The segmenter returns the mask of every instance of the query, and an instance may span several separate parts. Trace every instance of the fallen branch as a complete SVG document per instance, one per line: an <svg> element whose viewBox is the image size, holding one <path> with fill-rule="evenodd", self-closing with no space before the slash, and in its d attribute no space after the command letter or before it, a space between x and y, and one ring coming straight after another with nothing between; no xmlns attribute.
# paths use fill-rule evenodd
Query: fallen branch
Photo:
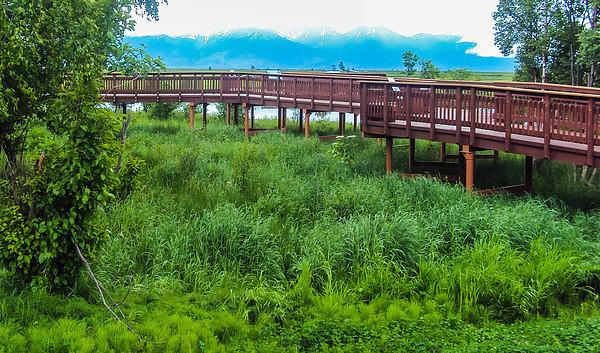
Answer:
<svg viewBox="0 0 600 353"><path fill-rule="evenodd" d="M94 283L97 289L99 295L104 306L113 316L116 320L124 323L128 328L131 332L136 332L127 320L123 312L120 308L121 303L117 304L109 293L102 284L97 278L91 268L91 265L83 255L80 248L75 239L72 239L77 253L80 259L90 278ZM118 313L114 310L112 309L116 309Z"/></svg>

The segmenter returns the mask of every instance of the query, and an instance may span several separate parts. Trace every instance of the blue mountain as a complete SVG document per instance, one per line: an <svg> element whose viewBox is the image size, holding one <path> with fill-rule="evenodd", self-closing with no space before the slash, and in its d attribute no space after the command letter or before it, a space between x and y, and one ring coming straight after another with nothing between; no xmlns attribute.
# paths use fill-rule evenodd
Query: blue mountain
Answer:
<svg viewBox="0 0 600 353"><path fill-rule="evenodd" d="M310 29L294 35L286 36L268 30L248 28L214 34L210 36L172 37L164 35L127 37L125 41L135 46L144 46L151 55L161 57L169 68L226 68L247 69L253 66L258 68L305 69L329 69L343 60L346 67L361 70L392 70L403 69L401 54L408 50L415 52L420 58L432 60L436 65L445 70L460 68L466 68L476 71L513 71L515 63L513 58L491 57L484 57L468 52L477 45L471 42L462 42L460 36L420 34L411 37L403 36L383 27L360 27L343 34L326 27Z"/></svg>

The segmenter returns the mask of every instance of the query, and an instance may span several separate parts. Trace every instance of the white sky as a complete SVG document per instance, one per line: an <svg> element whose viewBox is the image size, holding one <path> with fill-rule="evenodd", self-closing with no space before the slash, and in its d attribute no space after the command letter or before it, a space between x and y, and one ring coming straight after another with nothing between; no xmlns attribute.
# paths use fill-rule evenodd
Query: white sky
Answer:
<svg viewBox="0 0 600 353"><path fill-rule="evenodd" d="M217 0L169 0L169 4L161 6L159 12L160 18L159 22L149 22L136 16L137 23L136 30L129 35L145 35L162 34L173 35L208 34L237 28L254 27L273 30L284 33L310 27L330 27L342 33L360 26L385 26L400 34L409 36L419 33L461 35L464 41L472 41L478 44L474 52L484 56L502 56L493 43L493 24L492 14L499 0L308 0L247 0L243 1Z"/></svg>

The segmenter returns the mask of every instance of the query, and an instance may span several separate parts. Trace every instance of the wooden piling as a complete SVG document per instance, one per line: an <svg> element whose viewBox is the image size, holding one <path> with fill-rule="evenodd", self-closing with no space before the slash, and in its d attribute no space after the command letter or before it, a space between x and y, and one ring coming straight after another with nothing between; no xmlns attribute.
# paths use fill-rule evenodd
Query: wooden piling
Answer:
<svg viewBox="0 0 600 353"><path fill-rule="evenodd" d="M244 131L246 140L250 139L249 138L249 118L250 120L249 113L249 105L248 105L244 103L243 105L244 109Z"/></svg>
<svg viewBox="0 0 600 353"><path fill-rule="evenodd" d="M340 111L339 116L339 134L340 136L344 136L345 134L345 123L346 125L345 117L345 113L341 113Z"/></svg>
<svg viewBox="0 0 600 353"><path fill-rule="evenodd" d="M229 126L231 125L231 105L230 103L226 103L226 125Z"/></svg>
<svg viewBox="0 0 600 353"><path fill-rule="evenodd" d="M474 175L475 153L471 149L469 145L463 145L462 148L462 155L464 156L465 164L465 177L464 182L465 188L468 192L472 192L474 189Z"/></svg>
<svg viewBox="0 0 600 353"><path fill-rule="evenodd" d="M306 139L309 139L310 137L310 116L311 112L309 110L305 109L304 110L305 121L304 130L304 134Z"/></svg>
<svg viewBox="0 0 600 353"><path fill-rule="evenodd" d="M393 162L393 138L391 137L387 137L386 140L386 175L390 176L392 174Z"/></svg>
<svg viewBox="0 0 600 353"><path fill-rule="evenodd" d="M413 173L415 165L415 157L416 143L415 139L411 138L410 140L409 138L409 154L408 169L409 173Z"/></svg>
<svg viewBox="0 0 600 353"><path fill-rule="evenodd" d="M195 121L194 123L195 115L195 104L194 102L190 102L189 106L190 120L190 129L193 129L194 127Z"/></svg>

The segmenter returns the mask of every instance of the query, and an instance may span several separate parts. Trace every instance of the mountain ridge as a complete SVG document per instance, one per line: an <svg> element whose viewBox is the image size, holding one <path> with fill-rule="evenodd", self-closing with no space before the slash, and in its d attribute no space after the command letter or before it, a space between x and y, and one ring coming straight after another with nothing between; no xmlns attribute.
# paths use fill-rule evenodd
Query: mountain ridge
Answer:
<svg viewBox="0 0 600 353"><path fill-rule="evenodd" d="M135 46L145 46L147 51L154 56L160 56L168 67L175 68L264 68L299 69L330 69L341 61L349 68L360 70L403 70L402 53L407 50L413 51L423 59L431 60L443 70L465 68L477 71L514 71L514 58L509 58L480 56L470 52L476 47L476 43L465 41L458 35L445 35L417 34L413 36L404 36L384 27L357 27L345 33L341 33L325 26L284 34L271 30L256 28L240 28L208 35L193 35L171 36L166 35L132 36L126 37L126 42Z"/></svg>

